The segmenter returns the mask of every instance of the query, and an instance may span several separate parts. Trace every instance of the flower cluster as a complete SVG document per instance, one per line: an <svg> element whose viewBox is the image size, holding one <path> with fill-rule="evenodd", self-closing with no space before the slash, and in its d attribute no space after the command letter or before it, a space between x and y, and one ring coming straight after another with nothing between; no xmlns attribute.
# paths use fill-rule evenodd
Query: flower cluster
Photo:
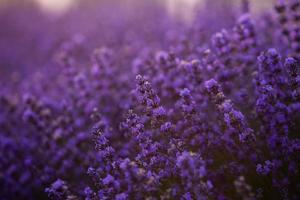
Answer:
<svg viewBox="0 0 300 200"><path fill-rule="evenodd" d="M216 199L220 200L235 199L287 199L296 200L300 198L300 50L300 32L299 1L292 0L274 5L274 10L260 15L251 12L248 0L242 1L241 9L225 1L204 1L205 9L199 8L193 23L183 23L169 16L157 1L143 2L132 0L129 8L120 1L91 1L83 1L62 16L52 17L42 13L30 2L0 9L0 26L4 29L0 33L0 200L22 199L85 200L167 199L198 200ZM228 12L220 12L220 5L227 6Z"/></svg>

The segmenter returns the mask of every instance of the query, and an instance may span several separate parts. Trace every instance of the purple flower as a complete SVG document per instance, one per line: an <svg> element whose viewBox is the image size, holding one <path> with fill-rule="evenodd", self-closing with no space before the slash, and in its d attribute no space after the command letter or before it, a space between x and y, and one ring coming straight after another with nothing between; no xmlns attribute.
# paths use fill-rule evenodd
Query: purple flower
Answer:
<svg viewBox="0 0 300 200"><path fill-rule="evenodd" d="M24 1L16 6L13 0L1 7L0 18L0 189L1 199L67 199L105 200L146 199L286 199L297 200L300 195L299 163L300 139L299 133L300 89L299 61L300 55L300 3L296 1L273 3L278 18L274 17L274 11L255 11L255 2L243 0L239 6L228 0L203 1L203 5L195 8L195 18L187 23L170 15L155 1L143 1L133 0L128 7L111 1L77 0L78 5L56 18L40 10L32 3Z"/></svg>

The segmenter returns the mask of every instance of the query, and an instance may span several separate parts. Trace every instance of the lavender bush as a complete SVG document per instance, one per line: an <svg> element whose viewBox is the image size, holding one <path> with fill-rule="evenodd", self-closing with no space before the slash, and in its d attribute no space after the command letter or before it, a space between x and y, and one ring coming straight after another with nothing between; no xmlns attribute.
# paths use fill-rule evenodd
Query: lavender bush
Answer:
<svg viewBox="0 0 300 200"><path fill-rule="evenodd" d="M85 200L168 199L196 200L216 199L220 200L235 199L251 200L258 199L287 199L296 200L300 198L300 60L300 1L280 1L267 11L254 15L247 1L242 1L238 7L225 1L207 1L204 7L198 9L194 22L187 24L170 17L157 2L131 2L130 6L118 1L79 1L77 6L58 18L41 13L34 4L27 2L2 8L0 14L0 150L0 200L23 199ZM218 12L223 4L228 6L226 12Z"/></svg>

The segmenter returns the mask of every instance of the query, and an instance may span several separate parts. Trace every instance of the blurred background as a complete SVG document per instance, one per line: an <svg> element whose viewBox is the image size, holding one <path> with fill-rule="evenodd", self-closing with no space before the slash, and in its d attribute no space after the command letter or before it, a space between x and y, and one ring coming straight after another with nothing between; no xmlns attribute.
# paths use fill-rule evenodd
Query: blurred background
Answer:
<svg viewBox="0 0 300 200"><path fill-rule="evenodd" d="M202 40L207 39L214 33L222 28L228 28L233 26L237 17L243 13L243 6L249 1L249 11L257 16L262 11L272 11L272 4L275 0L157 0L0 0L0 75L11 80L13 77L30 75L33 69L40 69L48 64L61 48L69 45L68 41L79 43L84 42L84 52L89 52L100 46L119 46L119 42L133 46L143 45L141 41L154 46L158 49L167 49L170 45L164 44L160 41L170 42L175 39L184 41L184 37L180 36L180 32L186 30L197 33L194 29L203 29L200 34L190 37L198 37L199 47ZM81 55L77 59L88 60L88 55ZM189 29L181 27L189 25Z"/></svg>
<svg viewBox="0 0 300 200"><path fill-rule="evenodd" d="M152 0L160 4L166 8L170 15L181 19L187 22L190 22L194 16L193 10L197 7L202 6L206 3L214 0ZM78 6L79 2L82 2L82 0L21 0L23 1L17 0L0 0L0 6L8 6L13 4L17 5L18 4L22 4L30 2L35 3L45 12L50 13L57 15L60 15L66 12L73 7ZM275 0L249 0L252 12L259 12L268 8ZM138 1L129 0L125 0L121 1L115 0L123 4L131 4ZM242 0L225 0L229 4L234 4L238 5ZM93 2L90 0L84 0L85 4L90 4ZM106 0L100 0L104 2ZM220 1L216 0L214 1Z"/></svg>

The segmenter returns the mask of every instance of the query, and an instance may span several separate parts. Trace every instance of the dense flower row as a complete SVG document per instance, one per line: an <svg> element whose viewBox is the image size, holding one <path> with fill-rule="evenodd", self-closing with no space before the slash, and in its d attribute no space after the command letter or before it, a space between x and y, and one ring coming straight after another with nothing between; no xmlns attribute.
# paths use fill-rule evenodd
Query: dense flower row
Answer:
<svg viewBox="0 0 300 200"><path fill-rule="evenodd" d="M9 50L11 54L3 54L0 94L0 199L40 199L69 200L82 199L91 200L114 199L118 200L135 199L201 199L245 199L300 199L300 189L300 115L300 39L300 1L293 0L274 5L275 11L252 17L247 1L243 1L242 10L230 9L227 16L223 13L211 14L218 6L208 0L205 10L200 11L192 25L186 25L169 18L159 6L154 3L133 6L137 13L133 16L130 8L108 3L101 3L82 9L73 10L56 21L70 28L71 32L59 30L52 20L42 17L33 25L30 16L40 16L35 8L25 6L28 11L18 12L21 8L12 8L2 16L19 23L28 23L27 35L36 35L36 43L30 37L21 42L38 50L35 55L22 49ZM21 24L1 34L4 39L21 28ZM0 39L0 52L4 51L8 42ZM19 35L14 35L9 40L20 40ZM111 15L112 8L118 10L118 15ZM8 27L7 22L0 20L1 26ZM218 16L218 23L211 25ZM38 65L46 66L42 68L33 67ZM78 26L83 30L78 34ZM213 34L216 28L221 31ZM106 17L108 22L100 21Z"/></svg>

